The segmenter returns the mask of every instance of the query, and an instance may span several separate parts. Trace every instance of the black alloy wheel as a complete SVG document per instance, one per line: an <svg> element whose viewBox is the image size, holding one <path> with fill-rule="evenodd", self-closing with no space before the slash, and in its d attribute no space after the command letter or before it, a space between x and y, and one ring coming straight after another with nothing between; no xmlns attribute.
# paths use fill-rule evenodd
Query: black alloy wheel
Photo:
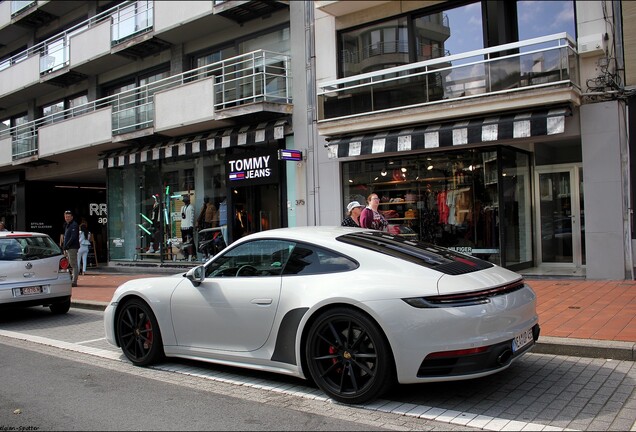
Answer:
<svg viewBox="0 0 636 432"><path fill-rule="evenodd" d="M157 362L164 357L161 335L157 321L149 306L144 302L138 299L134 299L125 303L117 315L116 324L116 336L119 343L124 354L134 365L141 366L145 366Z"/></svg>
<svg viewBox="0 0 636 432"><path fill-rule="evenodd" d="M380 396L395 382L394 363L388 343L376 324L364 314L357 310L345 308L337 308L325 312L316 319L309 330L306 346L306 355L309 371L315 383L332 398L340 402L356 404L367 402Z"/></svg>

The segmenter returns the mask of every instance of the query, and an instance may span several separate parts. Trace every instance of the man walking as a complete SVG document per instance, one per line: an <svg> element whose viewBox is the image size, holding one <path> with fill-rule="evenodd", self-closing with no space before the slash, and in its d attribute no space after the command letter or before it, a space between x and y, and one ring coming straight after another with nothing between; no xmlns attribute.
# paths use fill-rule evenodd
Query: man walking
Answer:
<svg viewBox="0 0 636 432"><path fill-rule="evenodd" d="M79 231L78 224L73 219L72 211L68 210L64 212L65 223L64 226L64 232L63 249L67 254L72 272L72 287L77 287L77 283L79 271L77 261L78 250L80 246L79 243Z"/></svg>

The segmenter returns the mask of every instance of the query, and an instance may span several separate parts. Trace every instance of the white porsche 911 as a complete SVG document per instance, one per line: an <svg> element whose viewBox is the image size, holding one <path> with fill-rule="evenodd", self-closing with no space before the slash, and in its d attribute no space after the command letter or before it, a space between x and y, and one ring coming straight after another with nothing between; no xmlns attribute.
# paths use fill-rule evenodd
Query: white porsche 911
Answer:
<svg viewBox="0 0 636 432"><path fill-rule="evenodd" d="M518 274L487 262L403 237L370 230L340 227L299 227L264 231L241 238L203 265L191 269L184 275L131 280L118 288L105 312L104 324L108 342L119 347L132 363L141 366L160 361L164 356L186 358L291 375L311 379L331 398L344 403L362 403L378 397L394 383L420 383L481 377L500 371L533 346L539 335L535 293Z"/></svg>

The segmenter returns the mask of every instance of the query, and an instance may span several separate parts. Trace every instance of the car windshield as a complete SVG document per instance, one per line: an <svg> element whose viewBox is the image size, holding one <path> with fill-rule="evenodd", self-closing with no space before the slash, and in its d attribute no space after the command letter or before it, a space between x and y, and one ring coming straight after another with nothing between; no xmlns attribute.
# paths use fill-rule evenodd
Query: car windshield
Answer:
<svg viewBox="0 0 636 432"><path fill-rule="evenodd" d="M61 250L49 236L39 236L34 236L12 237L0 238L0 261L30 260L40 259L63 254Z"/></svg>
<svg viewBox="0 0 636 432"><path fill-rule="evenodd" d="M377 231L369 231L365 232L341 235L337 240L398 258L448 274L455 275L469 273L492 267L492 263L459 253L427 243L400 236Z"/></svg>

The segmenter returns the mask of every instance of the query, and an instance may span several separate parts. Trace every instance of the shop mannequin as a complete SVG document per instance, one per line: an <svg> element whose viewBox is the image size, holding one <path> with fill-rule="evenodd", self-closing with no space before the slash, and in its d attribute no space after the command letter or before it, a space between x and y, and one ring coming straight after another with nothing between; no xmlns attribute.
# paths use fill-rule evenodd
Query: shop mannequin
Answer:
<svg viewBox="0 0 636 432"><path fill-rule="evenodd" d="M190 204L190 195L183 195L182 200L184 204L181 210L181 222L182 244L183 248L182 251L185 259L190 261L194 259L193 235L194 221L194 207Z"/></svg>
<svg viewBox="0 0 636 432"><path fill-rule="evenodd" d="M152 253L156 252L155 245L156 243L158 246L157 238L159 234L159 230L158 229L159 225L160 213L160 208L158 200L158 196L156 194L152 196L154 200L153 206L150 215L150 219L152 222L151 230L152 234L150 240L150 245L148 249L148 253Z"/></svg>

